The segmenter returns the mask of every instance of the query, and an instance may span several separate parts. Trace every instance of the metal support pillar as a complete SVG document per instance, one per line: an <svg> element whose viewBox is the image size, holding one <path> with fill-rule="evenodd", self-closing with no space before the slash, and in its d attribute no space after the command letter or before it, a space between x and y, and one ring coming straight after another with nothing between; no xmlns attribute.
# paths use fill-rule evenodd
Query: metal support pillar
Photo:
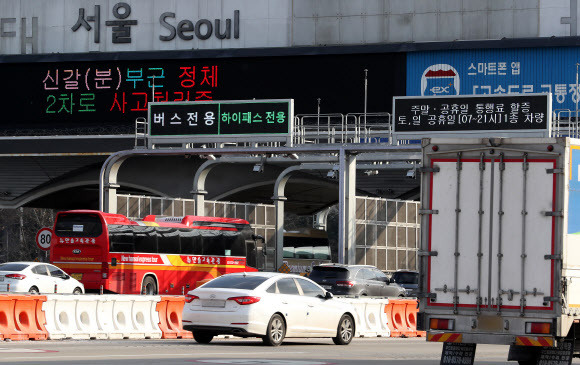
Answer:
<svg viewBox="0 0 580 365"><path fill-rule="evenodd" d="M323 230L327 230L328 217L330 209L328 208L319 212L314 216L314 220L313 224L314 228Z"/></svg>
<svg viewBox="0 0 580 365"><path fill-rule="evenodd" d="M332 168L333 164L329 163L315 163L311 164L304 164L288 167L279 175L275 183L273 200L275 205L276 226L275 263L275 271L282 265L283 261L284 216L284 201L288 199L284 195L285 187L292 173L302 170L326 170Z"/></svg>
<svg viewBox="0 0 580 365"><path fill-rule="evenodd" d="M114 214L118 213L117 208L117 189L120 188L120 185L115 183L106 183L104 186L104 193L106 197L106 207L103 211Z"/></svg>
<svg viewBox="0 0 580 365"><path fill-rule="evenodd" d="M117 189L121 186L117 183L118 179L117 176L120 168L123 163L129 156L121 156L116 159L109 158L102 166L100 174L99 187L100 191L99 198L99 209L104 212L111 213L117 213Z"/></svg>
<svg viewBox="0 0 580 365"><path fill-rule="evenodd" d="M283 256L284 222L284 202L288 199L282 195L277 197L273 197L275 208L276 237L275 246L275 252L274 271L277 271L283 263ZM267 249L266 247L263 249Z"/></svg>
<svg viewBox="0 0 580 365"><path fill-rule="evenodd" d="M338 262L345 264L355 264L356 258L355 242L356 226L356 197L355 193L356 185L356 154L352 153L346 153L345 149L341 149L339 161L339 231L338 254Z"/></svg>
<svg viewBox="0 0 580 365"><path fill-rule="evenodd" d="M195 214L198 216L205 216L205 196L208 192L204 190L193 190L190 192L193 196L194 201L195 199Z"/></svg>

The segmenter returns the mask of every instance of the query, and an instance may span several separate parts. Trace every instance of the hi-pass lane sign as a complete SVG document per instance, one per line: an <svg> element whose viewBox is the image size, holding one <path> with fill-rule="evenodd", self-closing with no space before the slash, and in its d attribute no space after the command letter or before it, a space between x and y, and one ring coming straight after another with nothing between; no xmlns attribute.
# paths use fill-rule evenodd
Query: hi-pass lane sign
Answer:
<svg viewBox="0 0 580 365"><path fill-rule="evenodd" d="M457 96L395 97L393 101L393 109L394 119L393 128L397 138L402 139L406 138L415 139L441 134L448 136L470 136L475 137L508 136L549 137L551 122L551 96L548 92L544 94L516 94Z"/></svg>
<svg viewBox="0 0 580 365"><path fill-rule="evenodd" d="M248 135L288 135L291 129L293 114L293 100L249 100L247 101L218 101L163 103L149 103L149 136L219 136Z"/></svg>

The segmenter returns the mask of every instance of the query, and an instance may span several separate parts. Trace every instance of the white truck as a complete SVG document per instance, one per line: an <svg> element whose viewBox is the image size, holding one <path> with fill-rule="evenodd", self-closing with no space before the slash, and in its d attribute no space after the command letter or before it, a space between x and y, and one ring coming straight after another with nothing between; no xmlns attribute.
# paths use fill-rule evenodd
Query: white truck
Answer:
<svg viewBox="0 0 580 365"><path fill-rule="evenodd" d="M469 344L510 344L508 360L515 360L522 364L555 364L568 363L565 357L556 359L555 346L577 356L580 348L580 140L565 138L475 138L431 139L422 139L423 163L421 179L421 238L419 256L420 264L420 311L418 327L427 331L427 341Z"/></svg>

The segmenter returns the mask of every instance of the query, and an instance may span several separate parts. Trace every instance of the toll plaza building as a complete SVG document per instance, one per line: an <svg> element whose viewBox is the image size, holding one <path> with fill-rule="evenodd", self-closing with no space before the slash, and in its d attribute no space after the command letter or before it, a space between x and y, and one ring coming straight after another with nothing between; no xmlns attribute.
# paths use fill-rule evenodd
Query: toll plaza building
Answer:
<svg viewBox="0 0 580 365"><path fill-rule="evenodd" d="M392 143L397 127L391 115L394 96L441 96L522 93L551 93L555 119L570 121L578 107L577 63L580 59L576 0L514 2L471 0L376 0L368 1L278 0L216 1L202 0L149 1L6 0L0 2L0 100L3 112L0 122L0 208L45 207L58 209L99 208L99 174L104 161L113 153L140 146L140 123L147 122L149 102L162 102L293 99L293 113L300 126L316 126L320 135L326 135L324 143L342 143L341 137L327 137L337 130L328 125L364 125L364 131L388 125L381 137L356 136L358 143ZM195 171L206 159L178 157L138 157L127 161L119 172L119 193L190 199ZM262 175L251 174L254 163L217 166L207 180L205 200L271 204L274 182L285 166L265 162ZM313 214L337 202L338 188L325 172L302 172L300 179L288 181L286 210L299 214ZM409 178L408 167L375 173L372 168L357 170L357 196L390 200L418 200L418 180ZM193 139L191 147L228 147L218 143L198 143ZM365 215L372 210L365 205L365 214L356 217L367 225L373 222ZM277 124L264 121L261 132L266 133ZM240 136L253 128L244 128L240 115ZM296 138L292 145L313 142ZM451 118L440 123L455 123Z"/></svg>

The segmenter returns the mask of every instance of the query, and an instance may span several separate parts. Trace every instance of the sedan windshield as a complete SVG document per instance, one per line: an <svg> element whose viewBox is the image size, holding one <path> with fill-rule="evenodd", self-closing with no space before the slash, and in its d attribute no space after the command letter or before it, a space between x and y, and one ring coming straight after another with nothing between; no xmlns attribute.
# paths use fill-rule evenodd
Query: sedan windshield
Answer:
<svg viewBox="0 0 580 365"><path fill-rule="evenodd" d="M10 263L6 263L4 264L0 264L0 271L21 271L28 267L30 265L26 264Z"/></svg>
<svg viewBox="0 0 580 365"><path fill-rule="evenodd" d="M204 288L222 288L243 289L252 290L254 289L268 279L268 277L257 276L239 275L228 275L226 276L222 276L214 279L202 286Z"/></svg>

